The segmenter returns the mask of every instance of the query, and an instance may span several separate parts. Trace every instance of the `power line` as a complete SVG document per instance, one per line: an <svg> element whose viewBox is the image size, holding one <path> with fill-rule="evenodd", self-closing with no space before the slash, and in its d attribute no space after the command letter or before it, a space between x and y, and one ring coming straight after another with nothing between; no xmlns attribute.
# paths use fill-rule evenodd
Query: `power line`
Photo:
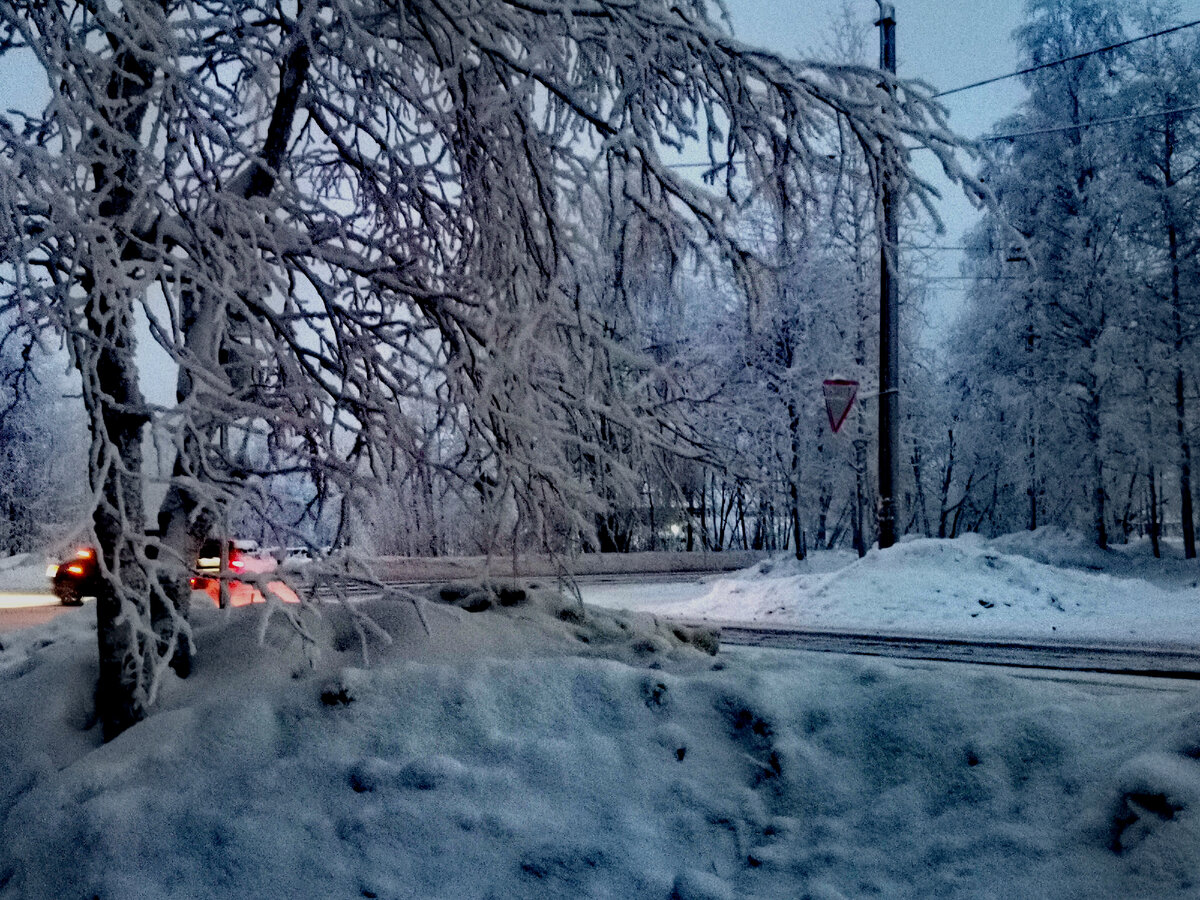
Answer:
<svg viewBox="0 0 1200 900"><path fill-rule="evenodd" d="M1157 117L1161 117L1200 110L1200 103L1189 106L1097 120L1076 124L1050 127L1039 129L978 138L979 142L993 142L1005 140L1011 140L1029 137L1122 123Z"/></svg>
<svg viewBox="0 0 1200 900"><path fill-rule="evenodd" d="M933 97L943 97L1034 72L1110 51L1134 44L1146 40L1200 25L1200 19L1158 31L1053 61L1029 67L1016 71L936 93Z"/></svg>
<svg viewBox="0 0 1200 900"><path fill-rule="evenodd" d="M1200 19L1189 22L1078 54L936 93L933 97L943 97L1106 52L1200 25ZM1090 121L1083 123L1049 127L1028 131L981 137L979 142L995 142L1116 124L1200 110L1200 104L1190 106ZM694 168L716 169L736 165L733 160L715 162L686 162L667 164L667 168L677 169Z"/></svg>
<svg viewBox="0 0 1200 900"><path fill-rule="evenodd" d="M984 136L976 139L979 143L997 142L1007 140L1011 140L1124 123L1191 112L1200 111L1200 103L1192 105L1110 118L1091 120L1082 123L1054 126L1026 131ZM736 164L733 160L714 164L706 162L690 162L667 164L667 168L679 169L684 168L719 168ZM921 146L905 148L911 151L929 149ZM935 248L930 249L959 249L957 248Z"/></svg>

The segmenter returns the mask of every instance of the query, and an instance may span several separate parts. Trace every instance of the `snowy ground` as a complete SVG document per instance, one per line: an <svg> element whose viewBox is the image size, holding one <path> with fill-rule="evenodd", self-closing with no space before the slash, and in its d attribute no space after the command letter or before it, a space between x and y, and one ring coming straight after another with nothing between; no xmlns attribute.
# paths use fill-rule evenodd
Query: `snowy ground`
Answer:
<svg viewBox="0 0 1200 900"><path fill-rule="evenodd" d="M1200 563L1182 560L1179 548L1165 547L1163 559L1154 559L1147 541L1103 553L1080 536L1045 528L988 541L973 535L950 541L919 539L905 542L885 552L871 551L860 561L849 550L814 554L804 562L783 559L768 561L732 576L710 576L699 586L666 585L637 604L640 608L693 620L756 622L760 624L855 630L868 629L900 634L1006 637L1045 640L1172 643L1200 647ZM589 587L588 601L615 608L622 605L620 586Z"/></svg>
<svg viewBox="0 0 1200 900"><path fill-rule="evenodd" d="M521 604L474 613L440 602L412 604L377 601L364 606L387 635L359 631L343 608L325 608L308 621L317 644L305 645L278 613L264 624L267 607L195 611L200 658L191 679L167 682L156 714L103 747L89 711L95 652L93 610L70 611L49 625L0 637L0 898L502 898L1182 898L1200 897L1200 691L1189 682L1056 681L970 667L748 650L708 652L704 640L622 614L538 595ZM1156 564L1140 551L1099 555L1069 536L1049 532L997 541L913 542L861 560L833 555L714 581L686 608L716 618L759 617L849 627L1020 629L1126 635L1131 611L1146 635L1195 636L1198 566L1175 559Z"/></svg>

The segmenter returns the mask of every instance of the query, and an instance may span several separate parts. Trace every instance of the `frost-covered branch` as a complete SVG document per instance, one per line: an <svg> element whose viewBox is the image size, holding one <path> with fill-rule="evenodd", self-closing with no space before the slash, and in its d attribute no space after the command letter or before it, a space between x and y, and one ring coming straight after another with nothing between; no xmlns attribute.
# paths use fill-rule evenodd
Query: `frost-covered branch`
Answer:
<svg viewBox="0 0 1200 900"><path fill-rule="evenodd" d="M482 549L539 541L558 551L594 542L597 519L614 500L641 494L640 459L704 455L680 373L636 344L627 288L650 266L702 262L737 283L751 302L765 268L741 232L739 212L783 178L798 199L822 190L844 137L919 204L933 194L908 165L908 148L926 146L966 185L942 111L920 84L882 91L876 70L790 61L737 42L709 2L574 0L552 4L504 0L287 0L127 0L113 4L16 0L0 8L0 52L26 52L43 74L50 95L42 114L0 127L0 202L11 217L0 237L12 267L0 270L0 305L19 305L26 322L64 335L81 380L92 433L93 523L109 591L101 604L105 691L126 691L123 707L102 711L114 732L145 713L165 658L187 670L186 568L202 540L239 510L262 510L279 534L308 527L277 514L270 491L303 472L309 497L351 504L388 465L414 471L480 512ZM719 187L696 182L669 163L695 147L726 177ZM175 391L162 391L135 344L141 332L170 359ZM143 508L145 487L154 481L167 492L157 517ZM147 429L161 465L141 457Z"/></svg>

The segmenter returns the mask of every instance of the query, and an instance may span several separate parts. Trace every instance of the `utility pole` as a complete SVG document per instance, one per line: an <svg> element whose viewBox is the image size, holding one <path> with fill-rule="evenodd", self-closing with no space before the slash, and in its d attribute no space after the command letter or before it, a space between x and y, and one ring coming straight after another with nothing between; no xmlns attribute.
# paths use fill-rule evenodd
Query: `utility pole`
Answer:
<svg viewBox="0 0 1200 900"><path fill-rule="evenodd" d="M880 352L878 430L879 548L889 548L895 543L897 513L894 495L898 469L897 441L899 372L898 357L898 226L892 191L891 174L885 167L881 174L882 241L880 251ZM880 29L880 68L891 75L896 73L895 18L893 3L877 0L881 16L876 24ZM890 80L884 85L889 94L894 89Z"/></svg>

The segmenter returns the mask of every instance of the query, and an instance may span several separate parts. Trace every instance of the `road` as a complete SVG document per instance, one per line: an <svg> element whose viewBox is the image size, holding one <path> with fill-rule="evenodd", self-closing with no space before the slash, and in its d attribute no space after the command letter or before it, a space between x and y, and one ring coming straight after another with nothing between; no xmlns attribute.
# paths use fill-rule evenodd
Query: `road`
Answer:
<svg viewBox="0 0 1200 900"><path fill-rule="evenodd" d="M51 594L41 595L0 593L0 634L43 624L65 613L78 612L80 607L64 607Z"/></svg>
<svg viewBox="0 0 1200 900"><path fill-rule="evenodd" d="M756 626L739 623L684 623L720 628L722 644L989 665L1062 672L1084 672L1200 680L1200 648L1182 645L1120 644L1090 641L1046 642L919 635L891 635L831 630ZM706 589L696 576L672 577L660 574L636 578L624 573L617 575L584 576L578 580L586 604L626 609L636 613L653 614L663 603L690 598ZM57 605L13 606L19 597L6 604L6 595L0 594L0 633L31 627L77 610ZM353 586L348 593L365 599L375 593L363 586ZM44 604L53 604L53 597L40 598ZM421 587L411 583L402 585L410 589Z"/></svg>
<svg viewBox="0 0 1200 900"><path fill-rule="evenodd" d="M796 628L762 628L737 624L725 624L720 627L722 644L967 663L1069 672L1084 672L1200 680L1200 648L1143 644L1124 645L1098 642L1044 643L1016 640L977 639L904 635L882 635Z"/></svg>
<svg viewBox="0 0 1200 900"><path fill-rule="evenodd" d="M1200 680L1200 648L1183 645L1120 644L1091 641L1053 642L918 635L891 635L796 627L761 627L740 623L684 622L688 624L720 628L721 644L991 665L1064 672L1084 672ZM650 614L667 602L691 598L706 590L700 579L676 580L654 579L633 584L619 578L584 578L579 580L585 603Z"/></svg>

